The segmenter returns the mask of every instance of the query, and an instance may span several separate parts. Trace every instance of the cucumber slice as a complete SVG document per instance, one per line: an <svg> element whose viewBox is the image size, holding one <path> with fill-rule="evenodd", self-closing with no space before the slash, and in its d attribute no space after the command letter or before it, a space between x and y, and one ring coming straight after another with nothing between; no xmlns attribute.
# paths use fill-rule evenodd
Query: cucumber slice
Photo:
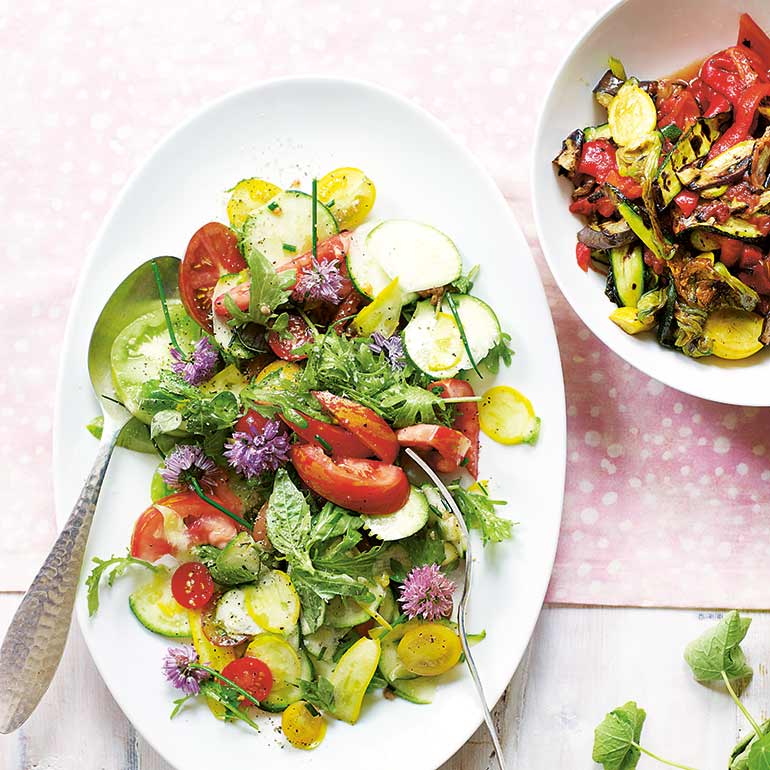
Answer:
<svg viewBox="0 0 770 770"><path fill-rule="evenodd" d="M221 624L227 633L235 636L240 635L253 635L260 634L264 631L256 622L246 608L247 592L252 586L238 588L234 588L227 591L218 599L215 615L216 621Z"/></svg>
<svg viewBox="0 0 770 770"><path fill-rule="evenodd" d="M348 597L336 596L327 604L325 616L325 623L333 628L346 629L354 627L371 619L371 615L354 599ZM387 589L376 583L372 583L367 586L376 598L366 606L371 611L376 611L381 603Z"/></svg>
<svg viewBox="0 0 770 770"><path fill-rule="evenodd" d="M295 190L287 190L276 195L266 204L258 208L249 216L244 225L244 248L255 248L276 266L289 261L296 256L312 249L312 197L306 193ZM317 222L317 241L325 240L338 232L338 228L335 218L326 206L318 201L316 210ZM295 246L294 252L285 250L284 245Z"/></svg>
<svg viewBox="0 0 770 770"><path fill-rule="evenodd" d="M328 661L331 661L341 639L344 637L348 630L347 628L340 629L325 625L316 631L303 637L303 644L307 651L316 658Z"/></svg>
<svg viewBox="0 0 770 770"><path fill-rule="evenodd" d="M170 353L170 340L162 308L157 309L141 316L126 326L114 340L110 354L113 382L117 397L136 418L149 425L152 417L140 409L141 394L144 383L158 377L162 369L169 369L172 361ZM189 351L201 335L201 329L187 314L180 301L168 301L168 309L177 340L184 351Z"/></svg>
<svg viewBox="0 0 770 770"><path fill-rule="evenodd" d="M233 356L240 359L252 358L254 354L239 343L234 330L217 313L212 313L213 335L217 344ZM225 275L220 278L214 288L212 295L212 304L222 295L235 286L244 281L244 275L239 273Z"/></svg>
<svg viewBox="0 0 770 770"><path fill-rule="evenodd" d="M405 292L417 292L449 284L461 275L462 261L458 249L448 236L432 226L409 220L387 220L378 225L367 236L365 247L367 258L376 262L391 279L398 278L400 285Z"/></svg>
<svg viewBox="0 0 770 770"><path fill-rule="evenodd" d="M423 528L428 521L430 509L426 498L422 491L413 486L410 491L409 498L403 507L392 514L378 515L361 515L364 528L371 534L383 541L393 541L408 537Z"/></svg>
<svg viewBox="0 0 770 770"><path fill-rule="evenodd" d="M285 572L278 570L272 570L259 579L256 585L248 587L245 594L245 607L247 612L258 625L265 630L274 633L285 634L298 624L300 609L300 602L299 597L289 577Z"/></svg>
<svg viewBox="0 0 770 770"><path fill-rule="evenodd" d="M171 573L163 572L152 577L150 581L136 589L129 597L129 605L131 610L136 617L148 630L166 637L177 638L188 638L192 635L187 610L180 606L172 595L171 588Z"/></svg>
<svg viewBox="0 0 770 770"><path fill-rule="evenodd" d="M378 612L383 619L388 623L392 623L399 614L399 610L392 590L388 587L378 609Z"/></svg>
<svg viewBox="0 0 770 770"><path fill-rule="evenodd" d="M406 354L415 366L433 378L454 377L459 371L473 368L464 346L458 328L447 312L437 312L428 300L417 304L413 317L404 329L403 336ZM480 362L500 339L501 329L496 315L486 303L470 295L456 295L455 299L458 315L463 326L469 346L476 362Z"/></svg>
<svg viewBox="0 0 770 770"><path fill-rule="evenodd" d="M391 280L377 261L372 259L365 250L366 240L370 232L379 225L379 221L364 223L353 232L346 260L349 275L356 289L362 294L372 299L388 286Z"/></svg>
<svg viewBox="0 0 770 770"><path fill-rule="evenodd" d="M301 698L301 693L296 681L303 677L303 658L285 639L273 634L260 634L254 638L246 649L245 656L255 657L263 661L269 667L273 677L273 686L267 698L261 702L261 707L266 710L274 712L283 711L287 706ZM312 674L312 667L309 660L304 661L304 672Z"/></svg>
<svg viewBox="0 0 770 770"><path fill-rule="evenodd" d="M418 677L408 680L404 679L400 679L392 683L391 685L396 694L402 698L410 702L421 705L427 705L433 702L437 687L437 683L434 677Z"/></svg>

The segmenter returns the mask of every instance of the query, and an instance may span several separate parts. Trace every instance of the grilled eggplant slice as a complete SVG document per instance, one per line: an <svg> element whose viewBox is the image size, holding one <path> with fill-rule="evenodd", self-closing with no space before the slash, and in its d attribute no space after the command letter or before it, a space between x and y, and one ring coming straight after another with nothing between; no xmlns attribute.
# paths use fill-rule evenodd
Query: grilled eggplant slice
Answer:
<svg viewBox="0 0 770 770"><path fill-rule="evenodd" d="M584 139L584 135L582 129L577 129L563 140L561 152L552 162L557 166L559 175L565 175L572 179L576 173L582 150Z"/></svg>
<svg viewBox="0 0 770 770"><path fill-rule="evenodd" d="M770 127L768 127L761 138L757 140L753 152L751 163L751 170L748 181L751 186L755 190L760 191L764 190L768 185L768 177L770 174Z"/></svg>
<svg viewBox="0 0 770 770"><path fill-rule="evenodd" d="M738 143L710 160L700 169L693 169L694 175L690 178L691 174L679 173L680 180L686 184L691 190L698 191L739 181L749 169L757 140L750 139Z"/></svg>
<svg viewBox="0 0 770 770"><path fill-rule="evenodd" d="M604 74L593 90L594 95L598 103L607 109L612 100L617 94L625 80L618 78L609 68Z"/></svg>
<svg viewBox="0 0 770 770"><path fill-rule="evenodd" d="M604 222L600 225L584 227L577 235L578 240L592 249L606 250L625 245L633 241L636 236L625 220Z"/></svg>

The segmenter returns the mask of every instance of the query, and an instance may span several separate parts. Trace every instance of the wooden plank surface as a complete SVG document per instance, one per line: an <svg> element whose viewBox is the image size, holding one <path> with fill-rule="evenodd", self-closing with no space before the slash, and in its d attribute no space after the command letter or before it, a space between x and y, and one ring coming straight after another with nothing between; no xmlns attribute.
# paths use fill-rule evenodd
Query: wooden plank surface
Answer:
<svg viewBox="0 0 770 770"><path fill-rule="evenodd" d="M686 643L717 619L715 614L681 610L551 607L543 611L531 645L504 698L495 710L511 770L580 770L594 767L590 759L593 729L607 710L633 698L649 712L642 743L657 753L704 770L722 770L733 744L748 726L725 692L695 684L681 656ZM74 626L58 675L34 716L13 736L0 736L0 770L170 770L170 766L153 751L125 719L102 682L86 650L78 629ZM758 719L767 715L770 698L766 662L770 645L770 615L756 614L744 647L756 673L743 698ZM482 729L441 770L494 770L490 744ZM0 628L4 631L21 597L17 594L0 594ZM640 767L653 767L652 761L643 759Z"/></svg>

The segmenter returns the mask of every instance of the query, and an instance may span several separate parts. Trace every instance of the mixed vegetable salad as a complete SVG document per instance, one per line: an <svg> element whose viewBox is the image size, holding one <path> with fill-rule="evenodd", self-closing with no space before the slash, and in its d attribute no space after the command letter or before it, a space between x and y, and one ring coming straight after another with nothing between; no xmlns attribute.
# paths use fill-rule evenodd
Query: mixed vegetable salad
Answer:
<svg viewBox="0 0 770 770"><path fill-rule="evenodd" d="M737 45L711 55L685 76L643 81L628 76L621 62L614 58L593 92L598 103L607 110L607 123L576 130L566 138L554 164L574 184L570 211L586 218L587 224L578 234L577 263L585 271L591 268L607 275L605 295L618 306L609 317L629 335L655 330L659 344L696 358L712 355L728 359L747 358L770 343L770 184L770 39L748 14L741 15Z"/></svg>
<svg viewBox="0 0 770 770"><path fill-rule="evenodd" d="M97 560L87 582L90 614L97 612L101 579L110 584L129 567L146 571L146 581L130 595L130 610L150 632L192 643L170 648L162 668L170 683L182 691L174 715L188 698L204 695L217 718L242 720L256 729L260 711L282 712L282 728L291 745L308 750L324 739L327 716L355 724L367 693L379 691L417 703L430 703L438 678L461 661L461 646L452 617L454 584L449 575L466 554L463 532L436 488L405 462L401 449L410 446L442 474L469 527L478 530L485 545L510 539L513 526L480 478L479 431L504 444L535 443L540 423L528 399L508 386L493 386L479 396L466 374L483 384L511 357L508 340L490 306L471 293L478 268L463 274L460 253L448 236L429 225L407 220L366 221L375 199L375 186L360 170L344 167L313 181L309 195L294 185L285 190L258 178L242 180L229 192L228 225L210 221L193 235L179 270L180 301L166 297L158 274L159 306L128 324L115 340L111 355L115 393L134 416L119 439L124 446L158 453L163 457L151 483L152 504L136 519L128 556Z"/></svg>

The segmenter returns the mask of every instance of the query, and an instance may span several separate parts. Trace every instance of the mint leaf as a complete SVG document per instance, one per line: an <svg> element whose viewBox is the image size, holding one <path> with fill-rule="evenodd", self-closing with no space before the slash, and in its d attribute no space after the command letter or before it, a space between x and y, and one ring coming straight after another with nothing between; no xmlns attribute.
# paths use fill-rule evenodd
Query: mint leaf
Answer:
<svg viewBox="0 0 770 770"><path fill-rule="evenodd" d="M270 496L267 514L267 529L268 537L273 547L285 556L290 563L308 572L312 572L313 568L308 551L309 539L311 527L311 515L309 506L304 496L294 484L285 469L280 468L276 473L273 490Z"/></svg>
<svg viewBox="0 0 770 770"><path fill-rule="evenodd" d="M770 770L770 734L763 736L751 746L748 758L748 770Z"/></svg>
<svg viewBox="0 0 770 770"><path fill-rule="evenodd" d="M95 565L86 579L87 595L87 604L90 617L97 612L99 605L99 590L101 581L107 571L112 570L107 577L108 585L112 586L116 578L124 574L130 565L142 566L154 572L159 572L165 569L164 567L156 566L146 561L128 555L124 557L113 556L106 560L94 557L93 561Z"/></svg>
<svg viewBox="0 0 770 770"><path fill-rule="evenodd" d="M635 702L631 701L607 714L604 719L596 728L592 756L593 760L603 765L604 770L635 770L640 757L639 742L646 715L645 711L637 707Z"/></svg>
<svg viewBox="0 0 770 770"><path fill-rule="evenodd" d="M709 629L686 647L684 655L686 661L692 670L695 679L701 682L711 682L723 679L723 672L730 682L751 677L753 673L752 668L747 664L740 644L745 637L751 624L751 618L742 618L736 610L725 614L716 626Z"/></svg>

